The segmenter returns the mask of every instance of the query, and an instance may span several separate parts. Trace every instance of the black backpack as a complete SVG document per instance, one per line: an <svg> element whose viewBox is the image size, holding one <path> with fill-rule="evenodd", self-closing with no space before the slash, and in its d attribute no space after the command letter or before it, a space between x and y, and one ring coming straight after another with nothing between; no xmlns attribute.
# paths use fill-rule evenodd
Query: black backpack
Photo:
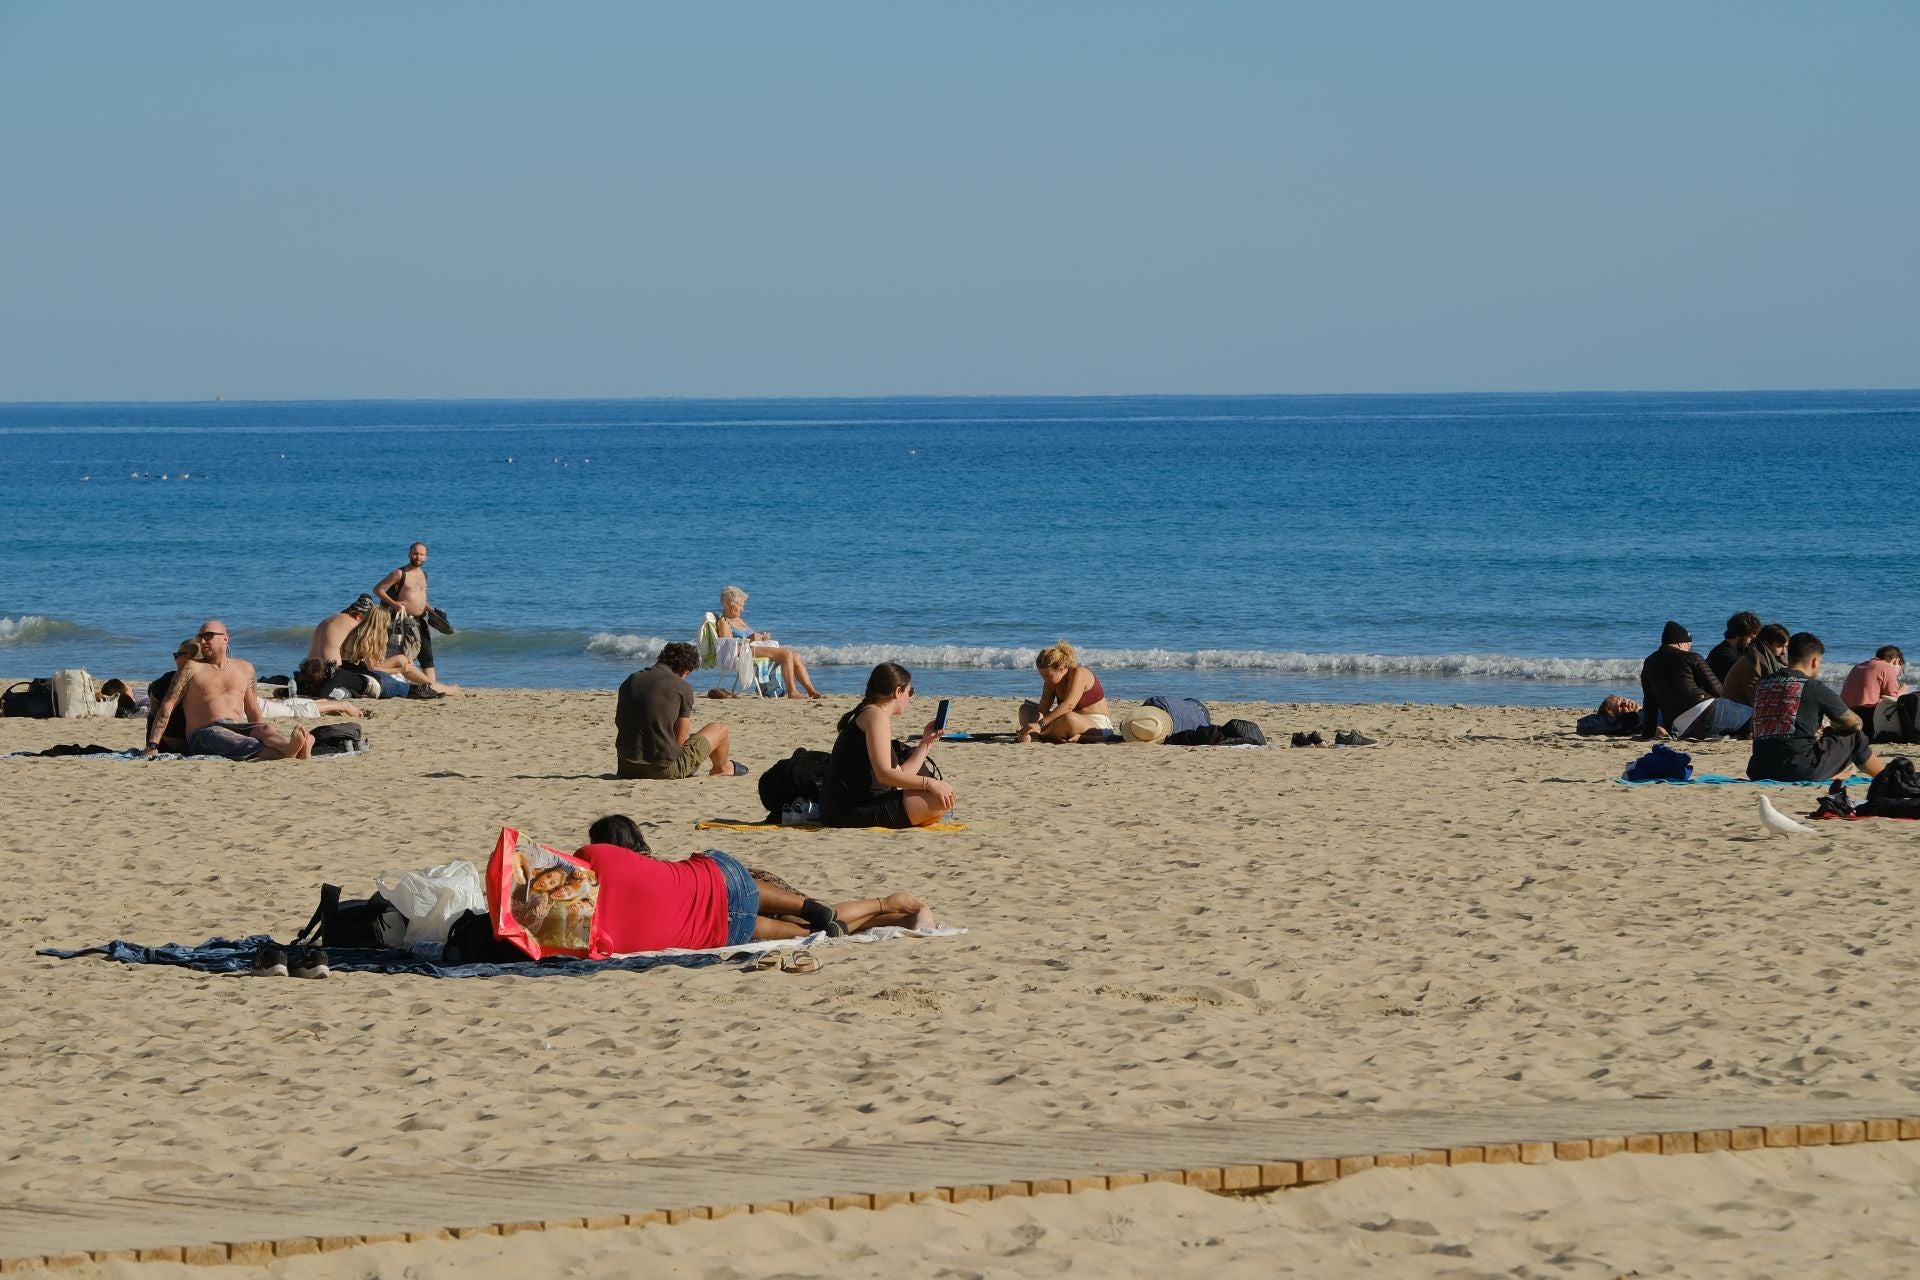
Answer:
<svg viewBox="0 0 1920 1280"><path fill-rule="evenodd" d="M1858 809L1861 814L1877 817L1920 818L1920 776L1916 776L1912 760L1900 755L1887 761L1881 773L1870 782L1866 800Z"/></svg>
<svg viewBox="0 0 1920 1280"><path fill-rule="evenodd" d="M819 804L830 758L830 753L799 747L790 757L776 762L764 771L757 782L759 796L772 820L776 821L790 803L802 799Z"/></svg>
<svg viewBox="0 0 1920 1280"><path fill-rule="evenodd" d="M37 678L14 684L0 694L0 717L54 718L55 708L50 678Z"/></svg>
<svg viewBox="0 0 1920 1280"><path fill-rule="evenodd" d="M368 749L362 728L358 723L323 724L309 731L314 744L312 754L316 756L360 753Z"/></svg>
<svg viewBox="0 0 1920 1280"><path fill-rule="evenodd" d="M1253 721L1235 718L1220 726L1206 725L1171 734L1167 740L1168 744L1182 746L1207 746L1268 745L1263 732Z"/></svg>
<svg viewBox="0 0 1920 1280"><path fill-rule="evenodd" d="M319 904L309 921L294 938L294 943L314 943L331 948L380 948L380 921L389 912L400 913L377 891L370 899L342 901L340 885L323 884Z"/></svg>
<svg viewBox="0 0 1920 1280"><path fill-rule="evenodd" d="M1236 718L1228 720L1223 727L1229 745L1249 745L1266 746L1267 741L1263 732L1257 724L1249 720Z"/></svg>
<svg viewBox="0 0 1920 1280"><path fill-rule="evenodd" d="M496 936L490 914L482 911L467 911L452 922L444 949L442 963L449 966L482 963L497 964L526 962L531 958L517 946Z"/></svg>
<svg viewBox="0 0 1920 1280"><path fill-rule="evenodd" d="M1901 695L1896 701L1895 714L1896 725L1892 733L1883 733L1875 738L1876 742L1920 743L1920 692Z"/></svg>

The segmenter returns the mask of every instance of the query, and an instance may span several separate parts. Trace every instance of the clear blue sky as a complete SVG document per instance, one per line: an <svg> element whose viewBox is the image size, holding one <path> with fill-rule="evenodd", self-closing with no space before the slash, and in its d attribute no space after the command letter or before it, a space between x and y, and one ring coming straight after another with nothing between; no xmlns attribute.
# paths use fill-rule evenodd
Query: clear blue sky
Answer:
<svg viewBox="0 0 1920 1280"><path fill-rule="evenodd" d="M0 3L0 400L1339 391L1920 386L1920 3L1487 3L625 3Z"/></svg>

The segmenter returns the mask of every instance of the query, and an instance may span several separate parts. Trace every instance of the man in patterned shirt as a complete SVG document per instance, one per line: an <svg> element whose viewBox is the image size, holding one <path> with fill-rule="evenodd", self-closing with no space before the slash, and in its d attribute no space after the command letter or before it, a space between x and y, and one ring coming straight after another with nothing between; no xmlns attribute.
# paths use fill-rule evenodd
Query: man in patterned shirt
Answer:
<svg viewBox="0 0 1920 1280"><path fill-rule="evenodd" d="M1753 780L1816 781L1848 777L1856 768L1870 776L1880 773L1884 764L1872 752L1859 717L1847 708L1837 692L1818 680L1825 645L1812 633L1800 632L1789 637L1786 668L1760 679L1754 690L1753 746L1747 770Z"/></svg>

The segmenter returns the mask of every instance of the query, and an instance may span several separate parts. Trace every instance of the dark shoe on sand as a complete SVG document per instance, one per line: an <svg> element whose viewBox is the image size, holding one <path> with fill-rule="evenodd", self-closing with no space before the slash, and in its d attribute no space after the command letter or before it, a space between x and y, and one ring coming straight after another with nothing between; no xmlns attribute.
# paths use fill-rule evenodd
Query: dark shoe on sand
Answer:
<svg viewBox="0 0 1920 1280"><path fill-rule="evenodd" d="M1326 745L1325 740L1317 730L1310 732L1296 732L1292 735L1291 742L1292 747L1321 747Z"/></svg>
<svg viewBox="0 0 1920 1280"><path fill-rule="evenodd" d="M287 956L285 950L276 944L266 943L256 949L249 972L251 976L271 976L284 977L288 975Z"/></svg>
<svg viewBox="0 0 1920 1280"><path fill-rule="evenodd" d="M1377 740L1365 736L1356 730L1336 731L1334 746L1347 747L1374 747L1378 745Z"/></svg>
<svg viewBox="0 0 1920 1280"><path fill-rule="evenodd" d="M327 954L323 947L315 946L294 947L289 957L289 966L292 977L314 979L327 977L330 972Z"/></svg>

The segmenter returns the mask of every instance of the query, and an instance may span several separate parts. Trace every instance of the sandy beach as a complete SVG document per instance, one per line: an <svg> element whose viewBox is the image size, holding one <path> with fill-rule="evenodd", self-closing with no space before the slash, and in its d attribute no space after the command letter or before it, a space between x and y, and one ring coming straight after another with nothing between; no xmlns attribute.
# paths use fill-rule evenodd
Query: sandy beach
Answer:
<svg viewBox="0 0 1920 1280"><path fill-rule="evenodd" d="M1911 828L1892 822L1833 823L1793 840L1764 838L1750 787L1624 787L1610 782L1639 744L1574 738L1565 709L1215 704L1214 718L1251 717L1277 742L1294 730L1357 727L1381 739L1378 750L945 745L936 753L970 829L959 833L695 832L696 819L760 814L752 780L612 782L612 693L485 690L458 702L379 704L367 757L303 765L10 759L0 771L0 807L20 884L3 906L11 1029L0 1078L14 1105L0 1191L37 1200L664 1155L1386 1108L1654 1097L1882 1098L1909 1111L1920 1070L1904 983L1917 964ZM1278 1248L1326 1271L1757 1274L1847 1263L1853 1274L1891 1274L1919 1236L1920 1155L1888 1146L1522 1169L1378 1171L1332 1187L1237 1203L1175 1188L568 1236L562 1256L582 1274L815 1274L1161 1274L1202 1265L1272 1273ZM662 854L723 847L823 898L900 888L920 893L967 936L830 949L818 975L701 970L473 982L338 974L323 982L234 978L32 954L121 938L154 943L297 929L328 879L364 895L378 872L486 856L502 823L568 849L603 812L636 816ZM825 747L848 698L700 703L734 725L735 754L758 770L802 745ZM528 1271L515 1239L366 1250L284 1263L286 1276ZM137 721L0 721L0 753L78 740L135 746ZM1010 728L1012 700L959 699L957 728ZM1696 748L1701 769L1739 774L1745 744ZM1784 812L1806 814L1817 791L1769 789Z"/></svg>

